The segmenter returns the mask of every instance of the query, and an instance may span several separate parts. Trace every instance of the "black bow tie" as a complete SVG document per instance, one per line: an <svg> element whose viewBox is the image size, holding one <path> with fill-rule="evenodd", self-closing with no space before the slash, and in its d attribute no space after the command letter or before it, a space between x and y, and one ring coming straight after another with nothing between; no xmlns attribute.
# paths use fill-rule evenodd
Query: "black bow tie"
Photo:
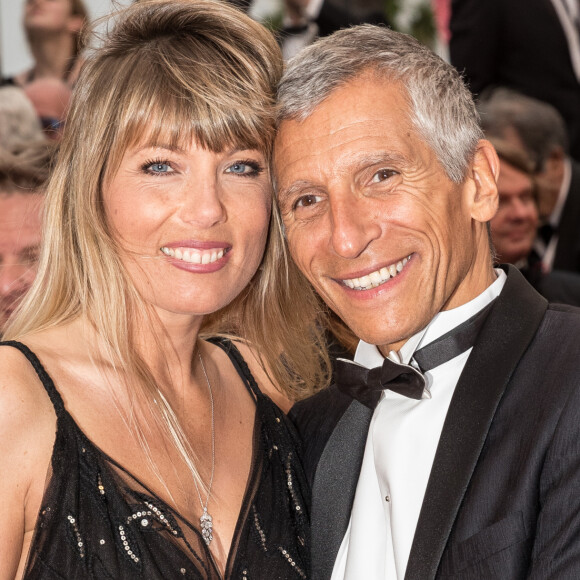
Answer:
<svg viewBox="0 0 580 580"><path fill-rule="evenodd" d="M334 381L338 388L371 409L376 407L384 389L388 389L410 398L420 400L426 392L423 373L433 369L463 353L473 346L481 328L494 302L493 301L469 319L439 338L414 353L413 358L420 368L418 369L410 365L399 364L388 358L384 359L382 366L370 369L346 359L337 359L334 364L335 377Z"/></svg>

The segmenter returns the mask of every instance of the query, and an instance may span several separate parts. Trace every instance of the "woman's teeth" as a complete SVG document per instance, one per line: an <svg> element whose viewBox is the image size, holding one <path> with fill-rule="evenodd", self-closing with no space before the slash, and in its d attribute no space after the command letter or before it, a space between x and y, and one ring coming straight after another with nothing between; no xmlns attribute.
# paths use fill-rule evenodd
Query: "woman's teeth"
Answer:
<svg viewBox="0 0 580 580"><path fill-rule="evenodd" d="M162 247L161 251L166 255L176 259L195 264L210 264L220 259L224 256L225 250L223 249L200 250L189 248L174 248Z"/></svg>
<svg viewBox="0 0 580 580"><path fill-rule="evenodd" d="M368 290L376 287L384 283L388 280L398 275L403 269L411 257L409 256L395 263L359 278L347 279L341 281L348 287L355 290Z"/></svg>

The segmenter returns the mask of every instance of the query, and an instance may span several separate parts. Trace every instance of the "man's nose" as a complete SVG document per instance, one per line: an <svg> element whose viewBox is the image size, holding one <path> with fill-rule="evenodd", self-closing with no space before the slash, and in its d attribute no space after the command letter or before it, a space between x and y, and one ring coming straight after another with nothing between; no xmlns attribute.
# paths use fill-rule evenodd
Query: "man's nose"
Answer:
<svg viewBox="0 0 580 580"><path fill-rule="evenodd" d="M381 236L381 226L367 213L365 198L357 198L350 193L330 202L331 211L332 231L331 242L333 250L341 257L351 259L358 257L373 240Z"/></svg>

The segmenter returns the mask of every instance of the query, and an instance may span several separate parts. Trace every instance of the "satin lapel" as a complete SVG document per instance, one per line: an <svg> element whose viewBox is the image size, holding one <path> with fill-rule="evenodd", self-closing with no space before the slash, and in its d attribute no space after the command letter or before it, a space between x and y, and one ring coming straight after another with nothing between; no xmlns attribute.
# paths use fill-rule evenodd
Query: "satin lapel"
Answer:
<svg viewBox="0 0 580 580"><path fill-rule="evenodd" d="M312 580L328 580L331 576L334 563L348 525L352 506L360 472L372 411L357 401L353 401L337 424L321 456L313 482L311 518L312 530Z"/></svg>
<svg viewBox="0 0 580 580"><path fill-rule="evenodd" d="M507 280L503 290L484 325L457 385L444 425L435 457L410 554L405 580L431 580L435 577L441 558L463 498L475 468L499 402L518 363L534 336L547 308L547 302L529 285L515 268L509 267Z"/></svg>

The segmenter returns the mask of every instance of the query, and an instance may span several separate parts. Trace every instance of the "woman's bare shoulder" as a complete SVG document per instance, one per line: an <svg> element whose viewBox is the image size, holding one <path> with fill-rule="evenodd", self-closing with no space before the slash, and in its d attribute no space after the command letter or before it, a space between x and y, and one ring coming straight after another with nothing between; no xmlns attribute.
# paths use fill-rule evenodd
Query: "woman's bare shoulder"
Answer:
<svg viewBox="0 0 580 580"><path fill-rule="evenodd" d="M54 424L55 416L51 402L34 368L24 354L17 349L3 344L0 348L0 438L4 443L16 436L21 440L23 436L27 439L27 434L37 432L45 422Z"/></svg>
<svg viewBox="0 0 580 580"><path fill-rule="evenodd" d="M0 350L0 439L3 443L0 447L0 471L5 461L13 461L12 468L16 470L18 464L22 470L34 469L33 462L46 453L46 440L50 441L54 439L56 417L53 406L47 393L34 368L21 351L8 345L1 345Z"/></svg>
<svg viewBox="0 0 580 580"><path fill-rule="evenodd" d="M13 577L25 547L24 540L32 534L40 505L55 438L56 426L56 416L49 398L33 367L22 353L14 347L0 345L0 442L0 496L4 499L0 513L0 543L4 548L4 557L0 566L0 577Z"/></svg>

